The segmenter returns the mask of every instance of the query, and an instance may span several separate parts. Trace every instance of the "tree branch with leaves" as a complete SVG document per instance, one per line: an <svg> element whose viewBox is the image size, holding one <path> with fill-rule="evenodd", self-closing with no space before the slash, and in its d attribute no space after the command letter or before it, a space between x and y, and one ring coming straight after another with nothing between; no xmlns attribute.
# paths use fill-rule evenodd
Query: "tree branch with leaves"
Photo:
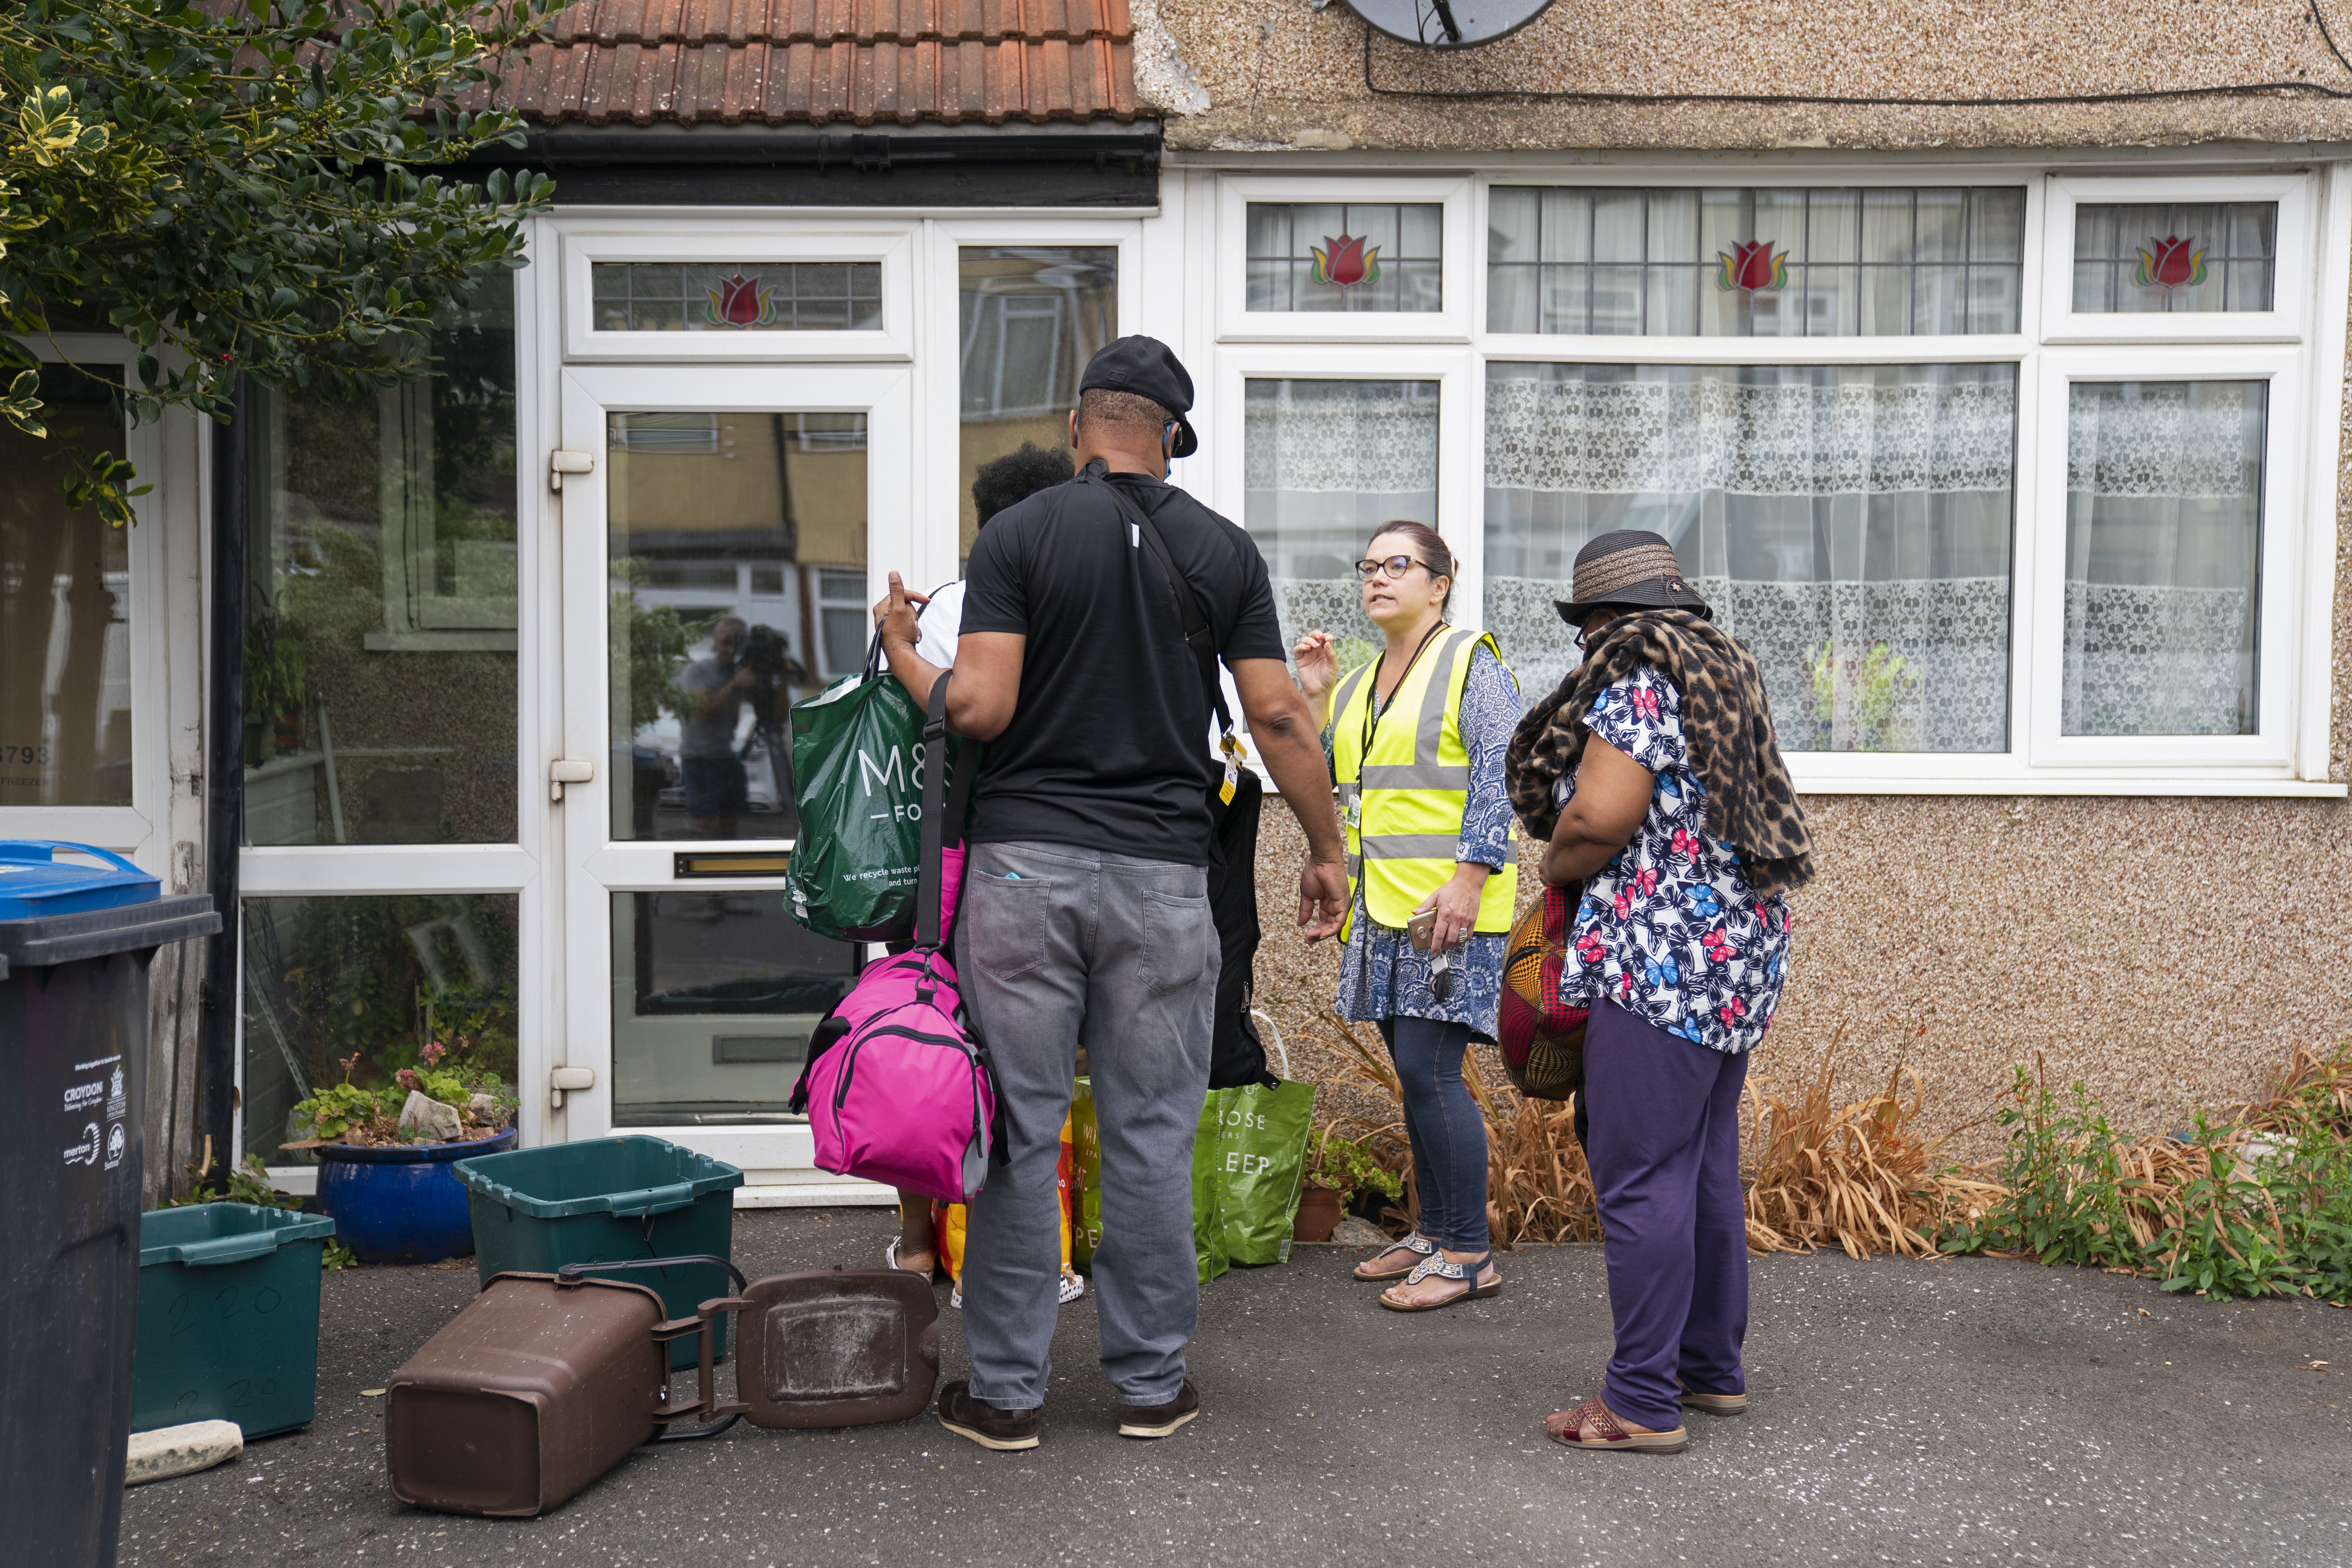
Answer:
<svg viewBox="0 0 2352 1568"><path fill-rule="evenodd" d="M39 352L68 330L121 331L137 349L134 373L114 386L127 417L150 422L173 405L226 419L239 372L270 386L345 397L429 374L426 331L496 271L522 266L522 219L546 207L552 184L543 174L497 170L479 182L446 172L489 145L520 142L520 121L510 110L466 107L496 90L492 61L562 8L556 0L518 0L493 8L450 0L345 0L298 6L258 0L32 0L0 9L0 411L17 429L40 437ZM94 504L116 527L131 521L132 466L110 453L79 450L62 486L70 505Z"/></svg>

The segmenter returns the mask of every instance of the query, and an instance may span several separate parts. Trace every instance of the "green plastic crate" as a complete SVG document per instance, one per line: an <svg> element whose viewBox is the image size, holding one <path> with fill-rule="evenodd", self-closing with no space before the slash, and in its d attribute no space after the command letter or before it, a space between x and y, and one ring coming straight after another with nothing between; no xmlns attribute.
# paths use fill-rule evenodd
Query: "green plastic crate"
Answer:
<svg viewBox="0 0 2352 1568"><path fill-rule="evenodd" d="M139 1300L131 1429L135 1432L210 1419L234 1420L250 1439L297 1428L313 1417L323 1248L335 1228L332 1218L236 1203L218 1203L151 1212L142 1215Z"/></svg>
<svg viewBox="0 0 2352 1568"><path fill-rule="evenodd" d="M484 1283L501 1272L552 1273L564 1265L695 1254L731 1258L732 1190L743 1184L740 1169L653 1136L625 1135L480 1156L456 1163L455 1171L468 1191L478 1278ZM656 1289L672 1318L692 1317L702 1300L733 1294L732 1281L719 1268L700 1266L609 1276ZM692 1367L698 1360L696 1339L672 1341L672 1368ZM726 1353L724 1319L714 1342L714 1356Z"/></svg>

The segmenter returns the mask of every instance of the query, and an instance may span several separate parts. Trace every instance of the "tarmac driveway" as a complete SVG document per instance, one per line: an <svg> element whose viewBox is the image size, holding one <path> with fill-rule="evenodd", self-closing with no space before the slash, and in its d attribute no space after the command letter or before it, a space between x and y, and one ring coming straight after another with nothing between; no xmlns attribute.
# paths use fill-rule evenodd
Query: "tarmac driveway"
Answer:
<svg viewBox="0 0 2352 1568"><path fill-rule="evenodd" d="M713 1440L643 1450L552 1515L530 1521L480 1521L412 1510L392 1499L383 1468L380 1398L363 1398L474 1293L471 1268L351 1270L326 1279L317 1421L302 1434L255 1443L238 1462L128 1493L121 1561L126 1564L1179 1563L2092 1563L2337 1565L2352 1562L2352 1313L2307 1301L2223 1304L2167 1297L2147 1281L1993 1260L1853 1262L1841 1256L1757 1259L1749 1345L1751 1414L1729 1420L1693 1416L1694 1447L1675 1457L1567 1452L1543 1439L1541 1418L1594 1392L1611 1343L1600 1248L1567 1246L1503 1254L1501 1297L1422 1318L1386 1313L1347 1274L1357 1251L1307 1247L1288 1266L1235 1272L1206 1287L1192 1363L1206 1413L1172 1439L1146 1445L1115 1436L1112 1394L1095 1368L1092 1299L1063 1310L1042 1447L1024 1455L986 1454L924 1419L814 1435L737 1428ZM734 1254L749 1275L879 1259L894 1215L849 1210L739 1214ZM964 1374L964 1348L942 1288L944 1378Z"/></svg>

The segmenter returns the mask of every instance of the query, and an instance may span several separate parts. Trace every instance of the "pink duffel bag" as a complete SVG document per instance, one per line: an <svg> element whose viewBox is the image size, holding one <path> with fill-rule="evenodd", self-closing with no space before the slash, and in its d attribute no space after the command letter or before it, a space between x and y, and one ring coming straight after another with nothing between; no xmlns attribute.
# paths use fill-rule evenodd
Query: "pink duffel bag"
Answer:
<svg viewBox="0 0 2352 1568"><path fill-rule="evenodd" d="M954 1203L969 1203L985 1183L993 1134L995 1097L986 1057L967 1014L948 949L965 858L960 837L980 748L969 747L949 794L944 765L926 770L915 938L913 947L868 966L812 1037L809 1061L793 1094L792 1110L808 1114L818 1167ZM943 673L932 689L925 731L927 755L946 759L944 702L950 676Z"/></svg>

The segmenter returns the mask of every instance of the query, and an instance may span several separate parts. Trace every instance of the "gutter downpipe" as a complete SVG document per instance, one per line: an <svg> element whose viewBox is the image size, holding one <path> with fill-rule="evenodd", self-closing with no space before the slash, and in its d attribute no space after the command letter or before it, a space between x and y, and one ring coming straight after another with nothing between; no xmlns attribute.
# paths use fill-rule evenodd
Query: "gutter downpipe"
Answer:
<svg viewBox="0 0 2352 1568"><path fill-rule="evenodd" d="M235 1165L236 1052L239 994L237 962L241 931L238 868L243 836L245 681L243 633L247 595L245 531L247 495L245 425L250 400L247 378L240 372L232 395L232 420L212 422L213 455L210 624L207 633L205 866L207 889L221 917L220 931L207 940L199 1027L197 1131L209 1142L214 1165L204 1173L207 1180Z"/></svg>

